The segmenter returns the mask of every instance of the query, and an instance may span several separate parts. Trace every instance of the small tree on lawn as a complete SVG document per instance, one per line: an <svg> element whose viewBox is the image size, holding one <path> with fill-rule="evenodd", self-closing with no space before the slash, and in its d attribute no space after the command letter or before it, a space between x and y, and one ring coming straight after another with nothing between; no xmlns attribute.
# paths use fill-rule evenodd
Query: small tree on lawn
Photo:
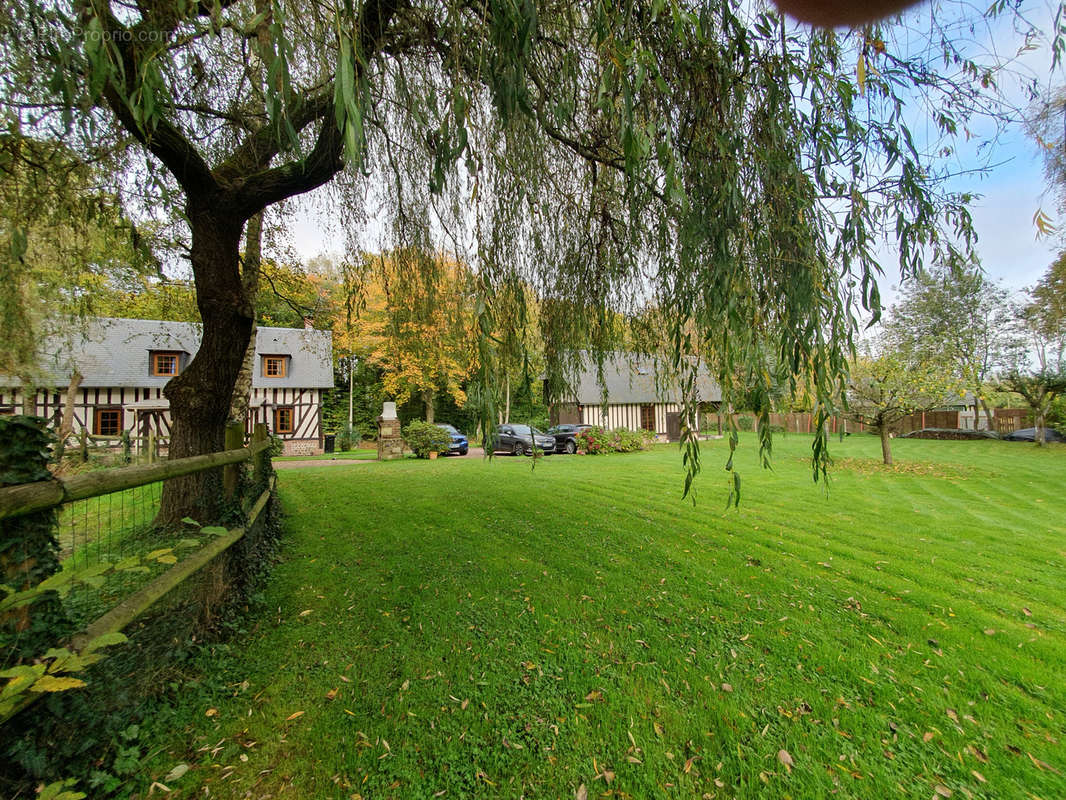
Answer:
<svg viewBox="0 0 1066 800"><path fill-rule="evenodd" d="M893 465L890 435L894 426L901 420L916 412L925 411L944 404L960 388L940 362L915 358L901 350L882 343L878 349L871 348L852 362L848 384L847 401L852 418L872 428L880 435L884 465Z"/></svg>
<svg viewBox="0 0 1066 800"><path fill-rule="evenodd" d="M1029 340L1030 349L1023 359L1019 359L1003 378L1003 387L1023 396L1033 413L1036 430L1035 442L1039 447L1046 443L1046 417L1056 396L1066 393L1066 274L1066 260L1061 254L1040 282L1030 292L1031 302L1016 309L1018 320Z"/></svg>
<svg viewBox="0 0 1066 800"><path fill-rule="evenodd" d="M1024 346L1023 339L1013 318L1007 290L988 279L978 264L971 261L936 264L903 285L901 302L891 308L891 319L885 324L892 338L908 351L919 354L923 359L942 359L966 390L970 391L986 417L988 430L995 430L993 414L987 396L993 382L993 375L1015 359Z"/></svg>

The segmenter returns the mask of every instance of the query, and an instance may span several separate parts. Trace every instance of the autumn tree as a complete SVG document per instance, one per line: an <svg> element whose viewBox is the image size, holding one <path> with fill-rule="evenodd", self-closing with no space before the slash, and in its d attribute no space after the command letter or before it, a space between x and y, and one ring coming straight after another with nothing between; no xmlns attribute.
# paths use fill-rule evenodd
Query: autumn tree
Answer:
<svg viewBox="0 0 1066 800"><path fill-rule="evenodd" d="M847 362L859 309L877 310L875 241L888 230L909 274L928 251L954 247L942 227L968 238L965 198L948 192L935 156L975 112L995 111L996 63L978 62L956 44L950 24L932 16L924 47L918 30L881 25L831 32L796 26L762 3L666 0L580 5L552 0L471 4L442 0L372 0L334 5L257 0L188 3L23 0L4 2L0 16L0 98L31 131L62 135L76 147L111 146L127 160L114 182L155 214L168 208L183 220L204 334L198 355L166 388L173 415L171 457L219 449L254 322L254 271L241 262L242 243L265 209L331 182L337 214L357 232L375 212L393 245L448 250L477 269L479 340L496 328L494 300L500 288L521 280L545 302L572 300L578 320L547 314L542 329L548 363L588 337L606 313L627 313L650 301L672 314L671 347L679 364L689 344L711 353L723 380L744 361L776 383L792 370L807 371L818 406L829 409ZM218 495L201 475L167 483L162 518L212 517ZM905 127L903 109L923 102L930 113L929 133L917 138ZM996 4L995 13L1013 14L1023 35L1030 27L1012 4ZM775 362L762 363L751 337L767 342ZM481 358L483 385L494 380Z"/></svg>
<svg viewBox="0 0 1066 800"><path fill-rule="evenodd" d="M361 360L381 371L384 393L402 404L414 395L424 403L426 422L434 422L434 400L437 393L448 393L460 407L466 401L465 384L475 370L477 351L474 320L473 275L453 259L408 248L378 255L365 255L359 268L349 274L349 286L352 293L350 313L345 322L342 339Z"/></svg>
<svg viewBox="0 0 1066 800"><path fill-rule="evenodd" d="M995 431L993 415L988 402L988 392L993 388L995 377L1016 360L1024 345L1015 320L1009 292L988 279L977 263L956 261L934 265L916 275L902 286L900 301L891 308L885 324L891 339L922 362L940 360L949 368L960 385L971 392L985 415L988 430Z"/></svg>
<svg viewBox="0 0 1066 800"><path fill-rule="evenodd" d="M852 362L847 383L846 402L851 417L876 431L880 439L884 465L892 465L891 438L894 428L901 420L914 413L929 410L945 404L959 389L959 383L951 377L944 361L936 359L925 359L899 347L889 339L866 344L859 356Z"/></svg>
<svg viewBox="0 0 1066 800"><path fill-rule="evenodd" d="M195 288L190 281L162 279L157 276L144 276L139 280L123 286L113 286L103 292L96 306L98 316L136 319L184 322L200 322L199 314L196 304Z"/></svg>

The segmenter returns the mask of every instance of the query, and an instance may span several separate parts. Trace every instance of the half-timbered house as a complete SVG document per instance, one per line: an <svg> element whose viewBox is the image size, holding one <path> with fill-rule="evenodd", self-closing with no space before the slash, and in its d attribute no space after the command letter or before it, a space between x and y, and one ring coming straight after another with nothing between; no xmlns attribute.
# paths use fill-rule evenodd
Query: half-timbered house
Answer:
<svg viewBox="0 0 1066 800"><path fill-rule="evenodd" d="M74 399L74 431L104 437L119 437L124 430L137 437L147 437L150 432L165 440L170 428L169 401L162 395L166 383L188 366L199 346L201 331L199 324L162 321L104 318L91 321L83 334L44 343L37 375L36 413L59 425L72 372L77 369L83 377ZM259 327L256 337L256 351L247 423L249 431L255 422L265 422L269 430L283 441L285 454L308 454L322 452L322 391L333 386L331 332L318 330ZM14 376L0 375L0 413L19 413L23 407L22 382Z"/></svg>
<svg viewBox="0 0 1066 800"><path fill-rule="evenodd" d="M583 424L648 431L660 438L676 440L680 437L682 401L678 380L661 361L631 353L610 354L605 360L601 382L596 365L589 355L582 353L582 370L573 382L573 393L566 401L554 404L550 410L551 424ZM710 429L708 415L717 413L721 400L721 391L701 361L697 368L692 400L699 412L694 423L698 431Z"/></svg>

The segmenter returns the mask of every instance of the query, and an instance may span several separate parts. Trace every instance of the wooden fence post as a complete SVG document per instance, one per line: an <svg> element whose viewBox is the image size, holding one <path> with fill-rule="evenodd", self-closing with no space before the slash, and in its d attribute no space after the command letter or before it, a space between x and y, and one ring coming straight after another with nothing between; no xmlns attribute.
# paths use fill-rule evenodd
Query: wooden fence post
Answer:
<svg viewBox="0 0 1066 800"><path fill-rule="evenodd" d="M148 456L148 463L150 464L155 463L157 455L156 442L155 434L154 430L150 430L148 434L147 448Z"/></svg>
<svg viewBox="0 0 1066 800"><path fill-rule="evenodd" d="M269 460L268 449L264 448L255 454L253 464L253 470L254 482L256 486L260 486L267 478ZM268 438L266 423L258 422L254 424L252 439L252 443L253 447L265 443Z"/></svg>
<svg viewBox="0 0 1066 800"><path fill-rule="evenodd" d="M240 464L231 464L223 468L223 487L225 498L233 499L239 484ZM240 449L243 445L244 428L240 422L233 422L226 426L225 437L225 450L231 450Z"/></svg>

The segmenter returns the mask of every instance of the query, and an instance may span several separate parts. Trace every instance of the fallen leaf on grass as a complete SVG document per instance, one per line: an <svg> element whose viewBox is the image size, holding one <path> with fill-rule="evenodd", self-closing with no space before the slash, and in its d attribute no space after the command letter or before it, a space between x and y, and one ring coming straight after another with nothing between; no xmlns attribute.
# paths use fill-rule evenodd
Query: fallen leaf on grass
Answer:
<svg viewBox="0 0 1066 800"><path fill-rule="evenodd" d="M733 687L729 683L724 683L721 685L721 689L723 692L730 693L733 691Z"/></svg>
<svg viewBox="0 0 1066 800"><path fill-rule="evenodd" d="M602 696L602 692L597 690L593 690L586 695L585 698L586 701L595 701L599 700Z"/></svg>
<svg viewBox="0 0 1066 800"><path fill-rule="evenodd" d="M987 779L979 772L975 770L971 770L971 774L981 783L986 783Z"/></svg>
<svg viewBox="0 0 1066 800"><path fill-rule="evenodd" d="M947 716L954 722L958 722L959 721L957 713L953 708L947 708L946 711Z"/></svg>
<svg viewBox="0 0 1066 800"><path fill-rule="evenodd" d="M163 779L163 781L168 782L174 781L180 779L189 769L189 765L182 763L178 763Z"/></svg>
<svg viewBox="0 0 1066 800"><path fill-rule="evenodd" d="M312 609L308 609L301 612L300 612L298 616L303 617L308 615L312 613Z"/></svg>
<svg viewBox="0 0 1066 800"><path fill-rule="evenodd" d="M1023 607L1022 610L1025 616L1032 616L1032 613L1030 609L1026 607Z"/></svg>
<svg viewBox="0 0 1066 800"><path fill-rule="evenodd" d="M306 712L302 711L297 711L288 716L285 720L287 722L295 719L303 715Z"/></svg>
<svg viewBox="0 0 1066 800"><path fill-rule="evenodd" d="M984 629L984 634L991 636L995 635L996 631L994 628Z"/></svg>
<svg viewBox="0 0 1066 800"><path fill-rule="evenodd" d="M653 729L657 736L662 737L664 732L663 726L659 722L655 721L653 723Z"/></svg>
<svg viewBox="0 0 1066 800"><path fill-rule="evenodd" d="M922 736L923 742L928 743L936 735L932 732L927 732Z"/></svg>
<svg viewBox="0 0 1066 800"><path fill-rule="evenodd" d="M218 712L217 708L210 708L205 711L205 716L209 717L213 717L217 716L219 712Z"/></svg>
<svg viewBox="0 0 1066 800"><path fill-rule="evenodd" d="M951 790L947 787L941 784L937 784L934 788L935 796L950 798L953 794Z"/></svg>
<svg viewBox="0 0 1066 800"><path fill-rule="evenodd" d="M578 788L575 794L575 800L587 800L588 795L587 790L585 784L581 784Z"/></svg>
<svg viewBox="0 0 1066 800"><path fill-rule="evenodd" d="M1060 775L1062 775L1060 771L1048 763L1039 759L1034 757L1030 752L1026 752L1026 754L1037 768L1043 770L1048 770Z"/></svg>
<svg viewBox="0 0 1066 800"><path fill-rule="evenodd" d="M788 751L782 749L777 753L777 758L780 763L785 766L788 772L790 773L794 762Z"/></svg>
<svg viewBox="0 0 1066 800"><path fill-rule="evenodd" d="M334 688L327 692L325 696L327 700L333 700L337 697L338 693L338 688Z"/></svg>

